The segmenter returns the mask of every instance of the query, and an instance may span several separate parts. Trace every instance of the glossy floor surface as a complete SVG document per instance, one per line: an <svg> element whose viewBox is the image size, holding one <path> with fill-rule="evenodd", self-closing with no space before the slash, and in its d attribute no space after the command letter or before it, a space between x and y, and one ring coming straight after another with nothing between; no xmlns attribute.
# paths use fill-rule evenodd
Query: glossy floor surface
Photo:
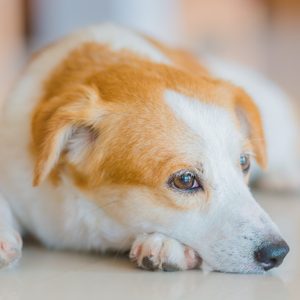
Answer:
<svg viewBox="0 0 300 300"><path fill-rule="evenodd" d="M258 300L263 299L270 300L300 299L300 195L282 195L258 194L257 197L262 206L267 210L279 226L290 246L291 250L289 254L281 267L263 275L243 275L214 273L204 274L200 271L192 271L168 273L143 271L135 268L126 257L108 256L102 256L94 254L85 254L49 251L33 244L25 245L23 257L18 266L14 269L0 272L0 300L13 300L26 299L30 300L67 299L75 300L80 299L90 300L97 299L128 299L132 300L139 299L165 299L197 299L247 300L253 299Z"/></svg>

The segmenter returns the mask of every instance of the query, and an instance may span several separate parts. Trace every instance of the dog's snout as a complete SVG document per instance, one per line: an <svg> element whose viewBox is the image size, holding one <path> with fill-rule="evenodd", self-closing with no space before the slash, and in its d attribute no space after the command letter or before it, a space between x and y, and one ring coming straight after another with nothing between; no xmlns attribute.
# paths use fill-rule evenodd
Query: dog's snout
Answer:
<svg viewBox="0 0 300 300"><path fill-rule="evenodd" d="M289 251L289 247L286 242L282 240L282 241L274 243L268 243L261 247L256 251L254 253L255 260L262 266L265 271L269 270L280 265Z"/></svg>

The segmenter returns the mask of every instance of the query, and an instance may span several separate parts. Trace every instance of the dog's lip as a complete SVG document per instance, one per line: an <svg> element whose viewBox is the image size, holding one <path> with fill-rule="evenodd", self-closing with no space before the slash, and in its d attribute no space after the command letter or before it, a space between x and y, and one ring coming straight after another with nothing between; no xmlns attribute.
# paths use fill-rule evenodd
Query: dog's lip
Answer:
<svg viewBox="0 0 300 300"><path fill-rule="evenodd" d="M246 268L243 268L242 265L240 270L225 270L221 268L214 267L210 264L203 260L201 266L200 266L202 271L205 273L213 272L231 274L248 274L261 275L266 273L268 271L264 270L265 269L261 267L255 268L257 267L250 268L249 269L247 265Z"/></svg>
<svg viewBox="0 0 300 300"><path fill-rule="evenodd" d="M240 271L236 271L222 270L222 268L215 267L213 264L209 263L200 255L199 251L197 251L195 250L196 255L199 257L200 261L198 267L200 269L206 274L211 272L215 272L233 274L264 274L268 271L263 267L259 265L254 263L254 264L253 268L247 268ZM249 265L245 265L248 267L249 267Z"/></svg>

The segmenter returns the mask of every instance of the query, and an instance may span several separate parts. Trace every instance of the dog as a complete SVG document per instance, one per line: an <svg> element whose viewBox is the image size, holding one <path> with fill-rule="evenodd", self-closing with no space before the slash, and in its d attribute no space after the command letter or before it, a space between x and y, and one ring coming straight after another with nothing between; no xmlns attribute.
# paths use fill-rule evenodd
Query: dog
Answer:
<svg viewBox="0 0 300 300"><path fill-rule="evenodd" d="M21 255L23 235L32 234L48 248L103 252L109 250L129 252L130 259L143 269L167 271L197 269L244 273L261 273L281 264L289 250L277 227L254 199L248 187L250 168L255 159L261 169L267 166L266 140L263 127L270 129L268 124L263 124L259 110L265 107L255 103L243 89L221 78L222 74L210 73L209 68L186 52L172 49L148 37L114 25L105 24L81 30L48 47L33 58L14 87L2 110L0 130L0 261L1 267L13 266ZM276 162L276 152L271 152L271 158ZM272 141L272 132L265 135ZM267 106L270 112L272 108L271 100ZM279 112L290 115L286 110ZM291 138L283 135L282 140ZM279 171L278 164L274 168Z"/></svg>

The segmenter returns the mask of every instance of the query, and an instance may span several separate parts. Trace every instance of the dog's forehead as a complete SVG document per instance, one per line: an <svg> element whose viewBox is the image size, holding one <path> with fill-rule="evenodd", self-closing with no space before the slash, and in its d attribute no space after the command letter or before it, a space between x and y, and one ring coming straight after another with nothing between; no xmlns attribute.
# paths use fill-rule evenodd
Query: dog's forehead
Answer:
<svg viewBox="0 0 300 300"><path fill-rule="evenodd" d="M212 150L216 150L216 146L220 151L219 147L224 148L235 155L235 152L239 150L242 138L237 126L232 112L229 110L217 104L201 101L201 99L195 99L173 90L165 90L164 97L165 101L177 118L184 122L188 127L198 138L204 148L211 153Z"/></svg>

